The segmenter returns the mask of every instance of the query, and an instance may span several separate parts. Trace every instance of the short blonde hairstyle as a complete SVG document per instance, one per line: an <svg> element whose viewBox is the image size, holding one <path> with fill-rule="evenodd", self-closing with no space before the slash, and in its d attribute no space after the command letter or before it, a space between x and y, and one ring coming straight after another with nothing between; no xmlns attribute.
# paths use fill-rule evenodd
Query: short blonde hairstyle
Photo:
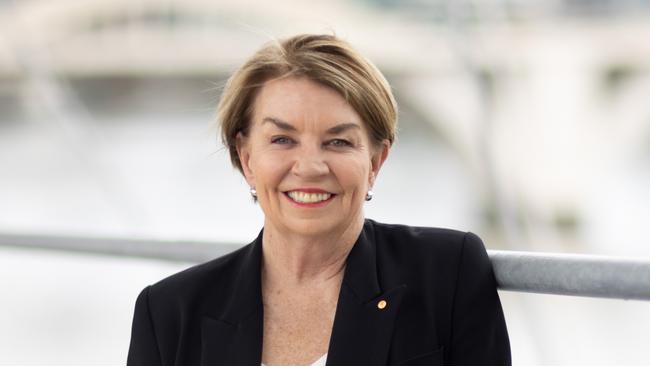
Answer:
<svg viewBox="0 0 650 366"><path fill-rule="evenodd" d="M239 133L247 137L251 121L255 96L264 83L272 79L294 76L304 77L329 87L340 93L359 115L369 130L371 139L379 146L386 139L391 145L395 139L397 120L397 106L388 83L379 70L368 60L361 55L346 42L332 35L316 35L302 34L283 40L271 42L265 45L240 67L227 81L218 106L217 116L221 129L221 137L224 144L229 150L232 163L241 173L242 169L236 146L236 140Z"/></svg>

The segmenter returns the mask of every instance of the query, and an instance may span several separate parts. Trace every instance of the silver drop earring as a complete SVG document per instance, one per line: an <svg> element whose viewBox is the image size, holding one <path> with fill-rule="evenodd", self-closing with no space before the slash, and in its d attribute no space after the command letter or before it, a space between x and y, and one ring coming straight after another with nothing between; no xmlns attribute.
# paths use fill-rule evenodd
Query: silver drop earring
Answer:
<svg viewBox="0 0 650 366"><path fill-rule="evenodd" d="M368 190L367 195L366 193L365 199L366 201L370 201L372 199L373 195L374 194L372 190Z"/></svg>
<svg viewBox="0 0 650 366"><path fill-rule="evenodd" d="M250 193L254 202L258 201L257 200L257 192L255 188L251 187L250 189Z"/></svg>

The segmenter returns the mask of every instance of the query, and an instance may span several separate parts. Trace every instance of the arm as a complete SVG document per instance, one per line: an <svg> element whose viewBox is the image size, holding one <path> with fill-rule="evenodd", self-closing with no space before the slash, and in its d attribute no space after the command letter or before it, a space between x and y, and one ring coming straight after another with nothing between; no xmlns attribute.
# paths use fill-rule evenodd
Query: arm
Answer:
<svg viewBox="0 0 650 366"><path fill-rule="evenodd" d="M149 304L149 287L146 287L139 295L136 301L132 327L131 339L127 361L127 366L151 366L162 365L161 359L150 313Z"/></svg>
<svg viewBox="0 0 650 366"><path fill-rule="evenodd" d="M511 366L511 361L509 339L502 309L496 289L496 284L491 264L486 251L480 238L472 233L468 233L464 236L460 257L454 300L452 320L451 348L449 354L449 365L456 366L482 365L487 366Z"/></svg>

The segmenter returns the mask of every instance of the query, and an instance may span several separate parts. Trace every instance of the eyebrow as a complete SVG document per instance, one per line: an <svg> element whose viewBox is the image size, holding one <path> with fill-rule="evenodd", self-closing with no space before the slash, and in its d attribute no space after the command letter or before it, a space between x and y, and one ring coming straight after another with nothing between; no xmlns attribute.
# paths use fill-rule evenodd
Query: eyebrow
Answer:
<svg viewBox="0 0 650 366"><path fill-rule="evenodd" d="M351 129L355 129L361 130L361 128L358 124L352 123L343 123L330 128L326 131L329 134L336 135Z"/></svg>
<svg viewBox="0 0 650 366"><path fill-rule="evenodd" d="M347 122L349 123L342 123L332 127L327 130L326 133L333 135L339 134L346 131L350 129L362 129L359 125L355 123ZM273 117L265 117L261 123L271 123L283 130L288 131L298 131L295 127L289 123L277 118Z"/></svg>
<svg viewBox="0 0 650 366"><path fill-rule="evenodd" d="M275 125L279 128L286 131L296 131L295 127L289 123L273 117L266 117L262 120L262 124L269 122Z"/></svg>

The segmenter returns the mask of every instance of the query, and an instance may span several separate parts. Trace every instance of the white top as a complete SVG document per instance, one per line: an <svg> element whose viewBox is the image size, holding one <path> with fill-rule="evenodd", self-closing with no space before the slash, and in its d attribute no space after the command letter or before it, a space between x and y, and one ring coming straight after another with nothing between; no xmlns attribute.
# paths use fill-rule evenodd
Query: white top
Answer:
<svg viewBox="0 0 650 366"><path fill-rule="evenodd" d="M327 353L326 353L322 356L316 361L309 366L325 366L326 364L327 357ZM262 363L261 366L267 366Z"/></svg>

